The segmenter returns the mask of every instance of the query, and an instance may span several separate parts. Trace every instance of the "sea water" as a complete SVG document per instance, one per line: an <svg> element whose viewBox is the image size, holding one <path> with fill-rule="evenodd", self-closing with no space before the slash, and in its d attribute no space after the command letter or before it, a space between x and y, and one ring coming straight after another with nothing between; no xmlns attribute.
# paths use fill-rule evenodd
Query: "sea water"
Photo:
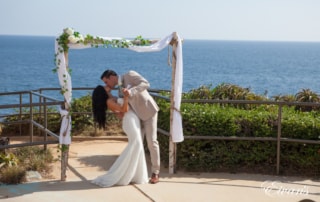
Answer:
<svg viewBox="0 0 320 202"><path fill-rule="evenodd" d="M295 94L301 90L308 88L315 92L320 92L319 78L320 74L320 43L312 42L277 42L255 41L226 41L204 40L192 40L184 39L183 44L183 93L204 85L210 85L215 86L222 83L229 83L250 89L257 94L264 94L268 96ZM72 87L94 87L102 83L100 76L105 69L114 69L119 75L131 70L135 70L145 77L150 83L152 89L170 89L172 68L167 64L173 50L169 47L159 52L145 53L139 53L125 49L109 48L93 48L69 51L69 65L72 71ZM59 87L57 74L51 70L55 68L54 59L54 49L55 37L27 36L2 36L0 38L0 67L1 71L0 92L7 92L29 90L51 87ZM12 102L0 96L0 104ZM75 97L80 96L80 93L74 92Z"/></svg>

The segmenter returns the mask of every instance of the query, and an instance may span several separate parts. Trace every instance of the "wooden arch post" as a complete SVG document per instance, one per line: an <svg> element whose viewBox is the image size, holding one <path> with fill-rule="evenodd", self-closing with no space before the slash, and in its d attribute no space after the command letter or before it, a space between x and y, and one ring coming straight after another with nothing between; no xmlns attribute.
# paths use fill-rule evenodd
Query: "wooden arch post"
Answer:
<svg viewBox="0 0 320 202"><path fill-rule="evenodd" d="M66 172L68 164L69 145L62 144L60 150L61 148L61 181L66 181ZM68 52L64 52L66 67L67 72L69 70L68 59ZM66 99L64 99L64 106L65 110L70 111L70 107ZM66 135L64 134L59 134L62 135ZM67 89L70 90L72 89Z"/></svg>
<svg viewBox="0 0 320 202"><path fill-rule="evenodd" d="M176 52L178 40L177 39L177 34L175 31L173 34L173 37L170 43L171 46L172 44L172 80L171 95L170 120L170 128L169 147L169 174L173 174L175 173L176 163L176 158L177 144L172 141L173 131L173 117L175 102L174 104L175 87L174 82L175 84L176 66Z"/></svg>

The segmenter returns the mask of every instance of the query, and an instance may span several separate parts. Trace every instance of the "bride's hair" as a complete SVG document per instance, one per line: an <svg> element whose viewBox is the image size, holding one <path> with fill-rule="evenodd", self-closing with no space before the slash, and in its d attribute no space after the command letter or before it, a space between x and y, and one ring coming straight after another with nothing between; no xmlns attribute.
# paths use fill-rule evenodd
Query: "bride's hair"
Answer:
<svg viewBox="0 0 320 202"><path fill-rule="evenodd" d="M108 98L108 94L107 93L103 86L99 85L93 90L92 97L92 108L93 112L94 122L99 124L98 125L99 129L103 128L104 130L105 128L106 116L107 104L106 102Z"/></svg>

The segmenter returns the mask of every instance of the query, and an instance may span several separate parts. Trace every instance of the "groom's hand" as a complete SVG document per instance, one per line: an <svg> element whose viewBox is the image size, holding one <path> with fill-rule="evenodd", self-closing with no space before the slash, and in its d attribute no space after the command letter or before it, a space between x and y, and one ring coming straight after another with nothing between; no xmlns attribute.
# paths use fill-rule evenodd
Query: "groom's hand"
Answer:
<svg viewBox="0 0 320 202"><path fill-rule="evenodd" d="M130 94L128 89L127 88L123 88L123 95L129 97Z"/></svg>

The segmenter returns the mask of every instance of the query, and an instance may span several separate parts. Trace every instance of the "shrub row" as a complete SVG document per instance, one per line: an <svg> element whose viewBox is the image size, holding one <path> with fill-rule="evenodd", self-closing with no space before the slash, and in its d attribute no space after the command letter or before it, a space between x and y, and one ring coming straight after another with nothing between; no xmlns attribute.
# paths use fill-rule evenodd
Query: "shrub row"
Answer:
<svg viewBox="0 0 320 202"><path fill-rule="evenodd" d="M183 130L185 136L226 136L249 137L277 137L278 123L278 107L275 105L253 105L243 104L239 105L223 104L198 104L182 103L181 107L181 111L183 119ZM178 144L177 157L177 169L204 171L214 171L218 170L235 172L239 171L275 173L276 167L276 142L264 141L237 141L215 140L195 140L187 139L183 142ZM283 173L293 174L320 175L320 145L289 143L281 143L280 170ZM320 124L319 111L316 109L303 111L296 108L288 106L282 108L281 133L283 138L289 138L309 140L319 140L320 128ZM195 99L212 99L215 95L222 98L220 99L231 98L228 92L234 92L233 88L223 85L221 89L226 89L228 93L218 93L217 88L211 90L205 86L201 88L184 95L184 98ZM169 131L170 125L170 103L161 99L157 99L160 109L158 120L158 127ZM79 134L83 130L93 125L91 116L86 114L80 114L72 113L73 127L73 135ZM89 95L73 100L72 109L73 112L87 112L91 111L91 96ZM168 137L159 134L161 153L161 157L164 164L168 164ZM60 114L49 116L49 129L53 129L54 132L59 130L60 124ZM256 96L246 89L242 95L244 99L251 99L266 100L263 96ZM121 122L113 116L109 116L108 121L108 125L115 124L120 128ZM116 129L110 127L111 131Z"/></svg>
<svg viewBox="0 0 320 202"><path fill-rule="evenodd" d="M264 141L237 141L215 140L195 140L187 139L177 145L177 169L181 169L191 171L226 171L235 172L239 171L254 172L274 174L276 171L276 142ZM183 119L183 131L185 136L226 136L249 137L277 137L277 125L278 106L261 106L253 108L249 110L214 104L192 104L184 103L180 106ZM291 174L320 176L320 145L313 144L289 143L281 143L280 170L281 174ZM284 107L282 114L281 129L282 137L309 140L319 140L320 126L319 112L305 112L297 111L292 107ZM169 131L170 125L170 103L161 100L157 100L161 109L159 116L158 127ZM159 139L161 147L161 157L164 163L168 163L168 137L159 134Z"/></svg>

